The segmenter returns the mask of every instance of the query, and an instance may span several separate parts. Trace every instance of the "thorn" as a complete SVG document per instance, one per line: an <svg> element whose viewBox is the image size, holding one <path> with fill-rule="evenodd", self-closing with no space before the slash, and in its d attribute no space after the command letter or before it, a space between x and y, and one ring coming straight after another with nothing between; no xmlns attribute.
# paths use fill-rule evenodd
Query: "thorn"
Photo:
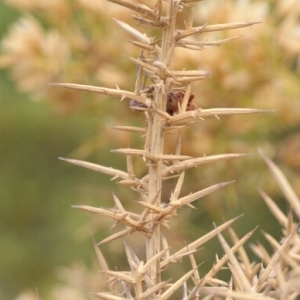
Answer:
<svg viewBox="0 0 300 300"><path fill-rule="evenodd" d="M119 178L119 175L115 175L114 177L109 180L112 181L113 181Z"/></svg>
<svg viewBox="0 0 300 300"><path fill-rule="evenodd" d="M218 115L214 115L217 120L220 121L221 121L221 120Z"/></svg>
<svg viewBox="0 0 300 300"><path fill-rule="evenodd" d="M120 222L117 221L108 229L111 230Z"/></svg>

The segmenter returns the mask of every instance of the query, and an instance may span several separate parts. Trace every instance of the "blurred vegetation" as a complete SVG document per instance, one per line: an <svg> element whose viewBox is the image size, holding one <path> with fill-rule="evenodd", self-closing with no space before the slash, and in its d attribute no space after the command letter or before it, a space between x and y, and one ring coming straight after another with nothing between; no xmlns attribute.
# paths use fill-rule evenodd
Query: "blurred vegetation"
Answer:
<svg viewBox="0 0 300 300"><path fill-rule="evenodd" d="M112 131L110 126L142 123L143 115L131 112L127 102L74 91L48 87L48 82L70 82L111 87L117 84L122 88L130 89L134 86L135 68L124 56L138 56L137 49L128 42L120 47L117 41L129 39L113 21L112 17L134 24L130 17L132 13L111 3L93 0L63 1L32 1L11 0L0 3L1 65L0 82L0 154L2 158L0 172L0 226L2 245L0 252L0 299L11 299L24 290L37 287L44 296L56 283L55 271L59 265L68 266L77 261L84 261L90 267L94 264L90 231L99 239L105 235L101 222L70 209L71 204L111 205L111 190L127 198L130 205L136 196L112 184L105 176L70 166L58 160L60 156L86 160L121 168L125 163L122 158L110 153L110 149L128 146L139 147L144 143L140 136ZM204 199L197 207L197 211L184 211L179 222L172 225L176 230L173 247L180 247L176 243L197 237L212 228L212 221L220 222L245 212L237 232L244 233L257 225L279 238L280 232L257 192L256 187L264 188L286 212L289 208L283 201L265 165L256 153L257 147L262 147L284 171L296 192L300 195L300 33L300 7L297 0L279 0L231 1L203 1L195 6L196 25L243 21L263 21L263 23L246 29L206 35L202 39L214 40L239 35L243 36L228 44L197 52L177 48L174 69L197 68L213 71L212 78L194 86L195 101L201 108L220 107L249 107L275 109L275 113L210 120L184 131L182 153L197 156L230 152L252 152L251 156L236 161L201 167L189 173L185 193L222 181L237 179L236 185ZM85 265L76 265L71 273L81 282L88 277ZM209 264L213 259L211 245L202 250L201 257ZM174 152L175 137L170 136L166 144L166 152ZM165 183L164 196L167 200L174 183ZM135 165L138 175L143 173L143 163L136 160ZM79 284L65 269L65 280ZM106 248L107 252L118 251L114 243ZM78 269L84 274L77 278ZM91 279L87 286L95 284Z"/></svg>

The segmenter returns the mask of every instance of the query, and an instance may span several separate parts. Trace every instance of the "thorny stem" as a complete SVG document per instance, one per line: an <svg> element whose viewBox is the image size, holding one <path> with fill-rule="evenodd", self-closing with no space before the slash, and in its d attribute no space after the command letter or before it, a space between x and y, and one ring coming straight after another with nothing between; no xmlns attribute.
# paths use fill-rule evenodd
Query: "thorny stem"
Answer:
<svg viewBox="0 0 300 300"><path fill-rule="evenodd" d="M160 193L162 185L162 161L158 161L155 163L150 163L149 170L148 200L149 204L156 196L155 206L160 206L161 200L161 193ZM152 154L163 154L163 131L161 123L157 114L153 118L153 124L152 128L150 145ZM148 225L153 228L153 234L151 238L147 241L147 252L146 250L147 262L155 255L160 251L160 225L153 222ZM159 276L158 264L152 264L149 270L149 276L155 283L160 281ZM148 218L153 220L155 215L150 214ZM150 130L150 128L147 129Z"/></svg>
<svg viewBox="0 0 300 300"><path fill-rule="evenodd" d="M191 106L191 82L209 77L209 72L199 70L181 71L172 71L170 67L171 59L175 46L184 46L195 45L200 49L204 43L193 44L183 38L197 33L251 26L257 22L219 24L208 26L193 27L193 10L190 14L185 31L175 30L176 16L182 5L195 0L168 0L166 16L162 16L162 0L157 0L156 11L137 3L126 0L111 0L111 1L142 13L156 17L155 23L162 29L161 45L152 47L153 40L142 34L124 22L116 21L119 25L138 40L137 45L142 49L139 59L130 58L138 67L136 83L134 92L124 90L67 83L53 84L64 87L131 99L134 104L146 111L147 121L147 127L144 150L130 149L118 149L113 151L127 155L127 172L90 163L71 159L63 159L71 163L113 176L121 179L120 183L130 186L141 194L142 199L141 203L145 208L140 216L125 210L118 198L114 196L115 210L83 206L75 206L82 210L109 217L118 222L123 223L127 228L116 233L101 241L97 246L138 231L147 236L146 249L146 264L144 264L125 247L131 273L110 271L99 249L96 250L102 270L114 278L106 279L112 294L102 293L96 293L102 299L121 299L115 286L115 279L128 281L133 286L136 299L161 300L170 299L171 295L194 274L195 287L188 297L184 291L184 299L193 299L197 296L201 287L203 293L205 286L229 259L230 266L236 265L236 260L233 254L248 238L244 238L237 243L230 250L225 242L222 247L228 252L225 257L216 263L202 281L196 273L197 267L192 257L192 270L184 275L170 286L160 278L161 268L165 269L168 264L179 261L182 257L193 254L198 247L227 227L232 223L222 224L218 230L210 233L198 239L171 256L169 254L162 260L160 255L165 255L168 248L166 240L161 236L160 222L176 215L176 210L183 206L191 206L192 202L225 186L231 182L219 183L186 196L178 198L183 183L185 170L205 163L243 156L243 154L229 154L217 155L201 158L192 158L188 156L180 155L180 138L178 140L174 156L164 155L164 137L165 125L169 125L168 129L176 129L201 120L205 117L223 115L228 115L263 112L263 110L239 108L227 108L201 109L196 110L196 106ZM175 172L181 172L174 191L171 195L169 206L162 209L161 204L162 179ZM135 177L132 162L131 155L139 154L146 158L149 168L149 174L141 179ZM182 83L184 90L179 92L180 99L176 98L175 107L173 107L171 86ZM147 93L150 94L150 90L144 86L148 75L154 84L151 90L151 108L147 109L149 103ZM239 282L237 276L233 277L239 286L246 286L250 291L248 280L244 275ZM268 274L273 268L283 249L268 267L263 278L269 278ZM144 57L143 53L149 45L151 58L148 62ZM172 165L164 168L163 161L171 157ZM124 284L128 299L133 299L126 284ZM218 46L228 40L220 40L212 43ZM135 129L131 131L145 133L144 128ZM158 53L152 66L151 63L154 53ZM250 273L257 274L257 264ZM129 126L117 126L123 130L128 130ZM148 289L143 292L143 281ZM147 196L145 192L148 180L148 187ZM147 20L143 24L153 24ZM165 251L160 251L161 243ZM265 283L260 279L261 287ZM291 223L286 220L285 224Z"/></svg>
<svg viewBox="0 0 300 300"><path fill-rule="evenodd" d="M173 51L174 47L173 37L176 19L177 7L176 0L172 0L168 2L167 14L168 24L164 30L162 35L161 50L159 59L159 63L161 63L167 67L169 64L171 55ZM149 203L156 197L155 205L160 207L161 201L162 177L162 161L158 161L154 163L150 163L149 172L148 199ZM157 155L163 154L164 138L164 132L161 120L159 114L154 113L150 116L152 123L152 127L148 126L148 130L151 130L150 135L150 154ZM166 79L165 71L162 67L160 75L160 81L155 92L155 104L156 108L164 111L166 106L166 101L168 90L168 83ZM149 226L153 228L153 235L147 242L147 248L146 252L147 260L148 261L160 251L160 225L153 222ZM155 264L152 264L148 274L155 284L160 282L160 278L159 261ZM149 219L154 221L154 215L149 214Z"/></svg>

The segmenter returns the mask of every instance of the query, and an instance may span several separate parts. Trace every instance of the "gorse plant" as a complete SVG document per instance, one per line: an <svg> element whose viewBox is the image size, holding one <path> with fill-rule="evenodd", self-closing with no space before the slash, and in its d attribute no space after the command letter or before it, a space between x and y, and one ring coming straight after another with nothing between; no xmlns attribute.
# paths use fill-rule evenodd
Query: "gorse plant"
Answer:
<svg viewBox="0 0 300 300"><path fill-rule="evenodd" d="M233 250L226 250L227 255L215 265L204 279L200 280L193 252L207 240L218 234L225 246L220 232L232 224L232 220L220 226L206 236L184 247L174 254L170 254L167 238L162 235L161 226L168 226L168 221L176 216L177 210L185 206L192 206L193 202L227 185L232 182L218 183L197 192L180 197L186 170L206 163L240 157L245 154L224 154L194 158L181 154L180 129L197 122L202 122L205 117L213 116L256 113L262 110L243 108L196 109L191 92L193 82L209 78L211 72L200 70L172 70L171 61L175 47L183 47L194 50L199 50L208 45L221 45L237 37L214 41L197 41L188 38L202 33L240 28L252 25L257 22L193 26L193 10L191 8L183 30L176 29L176 21L180 12L185 8L190 1L170 1L166 4L158 0L154 8L137 3L120 0L112 1L139 13L133 16L140 26L154 28L161 31L161 37L156 39L138 31L126 23L116 20L119 25L135 39L131 42L142 51L138 58L128 58L138 67L134 92L125 90L65 83L53 84L68 88L87 91L129 99L131 109L144 111L146 118L146 128L138 128L118 125L117 130L131 131L145 134L145 143L143 150L127 148L113 151L127 156L127 170L123 171L72 159L65 159L66 161L122 179L118 182L136 191L140 198L139 204L143 209L139 214L127 211L118 197L114 195L115 208L108 209L85 206L75 206L82 210L110 217L117 222L123 224L125 228L101 241L97 246L110 242L118 238L123 238L130 234L143 234L146 238L146 263L142 262L125 243L125 248L131 272L110 271L99 249L96 250L111 293L97 293L97 297L109 299L122 299L114 281L120 280L127 294L138 299L169 299L175 291L184 285L184 299L196 297L206 284L213 282L213 277L230 256L233 261L233 253L251 234L235 245ZM161 280L161 274L170 264L180 260L189 255L193 268L173 284ZM169 203L162 204L162 182L175 176L179 176L174 190L171 194ZM170 132L174 132L179 136L174 154L164 154L164 136ZM148 168L148 173L141 179L135 175L132 160L133 155L142 158ZM186 287L186 281L194 274L194 286L188 294ZM246 287L250 292L250 284ZM211 289L205 287L205 292Z"/></svg>
<svg viewBox="0 0 300 300"><path fill-rule="evenodd" d="M164 234L161 227L170 229L169 221L175 218L183 207L194 208L194 202L232 183L233 181L217 183L199 191L182 196L185 174L190 169L205 164L242 157L248 154L239 153L221 154L194 158L181 153L181 130L196 123L202 123L205 118L225 115L252 114L265 111L260 109L244 108L215 108L205 109L197 108L192 91L192 83L210 78L211 72L202 70L172 70L172 60L175 49L181 47L196 51L206 46L218 46L236 39L237 36L211 41L199 41L195 37L201 34L250 26L259 22L231 23L193 26L194 9L189 6L193 0L170 0L166 2L158 0L153 8L140 3L123 0L110 1L134 11L133 18L141 28L151 28L151 37L119 20L114 21L134 39L130 42L141 51L137 58L128 57L137 68L135 86L133 91L123 89L92 86L69 83L54 83L50 85L119 97L130 104L131 109L145 115L145 127L115 126L115 130L128 131L145 135L144 149L123 148L111 151L126 156L127 167L126 171L73 159L61 159L76 165L112 176L120 184L134 190L137 194L139 213L126 209L125 201L113 194L114 208L101 208L82 205L73 207L78 209L109 218L123 225L122 229L94 245L108 291L100 291L92 293L96 298L113 300L130 299L170 299L175 297L185 299L220 299L225 296L229 299L295 299L299 293L297 286L299 278L299 238L296 234L297 225L292 221L292 213L287 218L266 195L262 192L264 198L271 210L284 228L284 241L280 244L266 234L267 239L275 249L275 253L271 258L261 245L252 246L253 250L267 264L265 269L261 263L251 263L243 247L244 243L251 237L253 230L239 240L231 226L237 218L228 221L194 241L172 253L168 239L168 232ZM124 246L130 271L113 270L109 267L100 249L104 245L118 239L123 239L132 234L145 236L145 262L134 252L134 245L130 246L124 241ZM199 273L200 267L196 261L194 254L201 246L217 235L225 254L218 260L202 278ZM300 217L300 206L299 201L283 178L280 172L266 156L265 159L285 191L295 214ZM190 270L174 281L162 279L162 273L183 259L189 259L191 266ZM177 142L172 155L164 152L165 136L170 133L177 135ZM139 178L134 171L133 156L143 160L147 171L145 176ZM174 190L170 192L169 200L162 199L163 182L175 178L177 180ZM232 279L228 283L215 277L224 266L228 267ZM177 29L177 21L183 10L188 10L184 28ZM234 244L231 248L220 232L227 228ZM173 295L181 289L181 296Z"/></svg>

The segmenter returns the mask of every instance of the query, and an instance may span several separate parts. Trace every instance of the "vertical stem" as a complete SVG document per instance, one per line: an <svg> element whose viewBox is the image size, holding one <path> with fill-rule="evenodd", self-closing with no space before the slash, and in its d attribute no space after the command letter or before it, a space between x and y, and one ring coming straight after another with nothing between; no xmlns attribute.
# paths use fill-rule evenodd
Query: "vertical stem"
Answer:
<svg viewBox="0 0 300 300"><path fill-rule="evenodd" d="M155 205L160 207L161 201L162 177L162 161L155 162L150 162L149 169L148 199L150 203L156 196ZM157 155L163 153L164 134L163 132L162 123L158 114L154 114L152 117L152 126L147 129L151 130L150 143L150 148L151 154ZM153 233L151 237L147 242L147 261L149 260L160 251L160 225L150 222L149 224L152 230L153 228ZM151 266L149 270L149 275L155 284L160 281L159 262L156 264ZM156 93L157 100L161 100L163 98L163 94L161 90ZM154 216L150 214L148 219L153 221Z"/></svg>
<svg viewBox="0 0 300 300"><path fill-rule="evenodd" d="M168 67L169 65L171 56L174 49L174 37L176 21L176 18L178 10L178 6L176 2L176 0L169 0L168 4L167 13L167 17L169 21L169 25L164 29L162 37L162 43L161 56L160 60ZM171 53L168 52L171 51Z"/></svg>
<svg viewBox="0 0 300 300"><path fill-rule="evenodd" d="M169 0L168 3L167 13L166 17L168 18L169 22L168 26L163 31L162 37L160 57L158 58L161 63L165 64L166 68L169 65L172 52L174 48L174 39L173 39L175 27L177 8L176 0ZM148 202L152 201L156 197L155 205L160 207L161 203L162 177L162 161L158 161L156 162L150 162L149 169ZM164 132L159 114L153 113L151 118L152 122L152 126L147 128L150 130L150 154L157 155L163 154L164 140ZM153 229L153 235L147 242L147 249L146 251L147 261L149 260L160 251L160 244L161 238L160 229L160 225L154 223L154 215L149 215L149 227ZM166 77L165 70L161 69L160 80L155 91L155 107L164 111L166 110L166 100L169 86ZM152 265L148 274L155 284L160 281L159 261L158 263Z"/></svg>

